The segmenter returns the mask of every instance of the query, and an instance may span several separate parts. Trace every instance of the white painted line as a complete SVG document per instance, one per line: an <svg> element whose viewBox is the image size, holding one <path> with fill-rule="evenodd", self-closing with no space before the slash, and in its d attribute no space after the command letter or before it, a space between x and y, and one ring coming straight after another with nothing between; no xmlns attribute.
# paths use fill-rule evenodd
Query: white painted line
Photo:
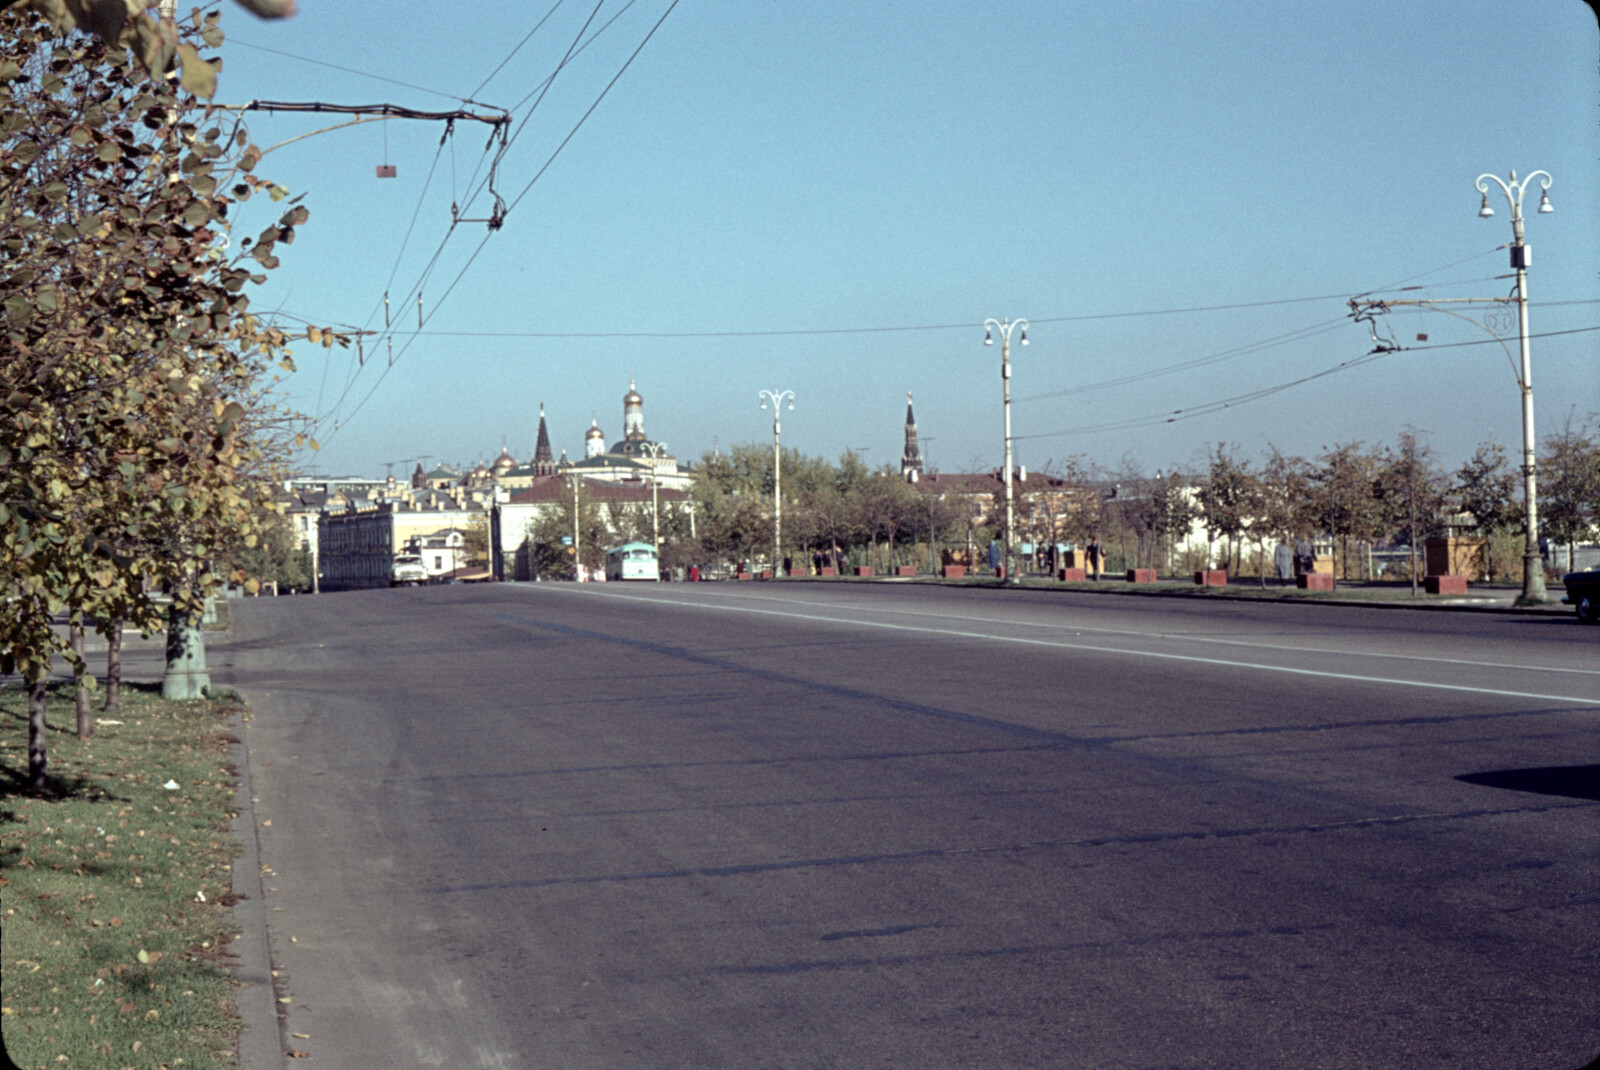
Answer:
<svg viewBox="0 0 1600 1070"><path fill-rule="evenodd" d="M586 589L577 585L551 584L541 588L544 593L576 594L684 608L710 609L866 628L936 635L951 638L969 639L1182 662L1383 685L1450 691L1600 707L1600 699L1381 677L1244 662L1188 655L1095 646L1050 640L900 624L843 619L811 614L790 613L777 610L686 601L665 597L648 597Z"/></svg>

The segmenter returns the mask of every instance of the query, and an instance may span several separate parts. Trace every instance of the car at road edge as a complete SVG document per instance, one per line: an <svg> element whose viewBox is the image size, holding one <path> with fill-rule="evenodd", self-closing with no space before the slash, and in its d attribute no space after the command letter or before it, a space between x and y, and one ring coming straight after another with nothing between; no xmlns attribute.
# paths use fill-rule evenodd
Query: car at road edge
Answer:
<svg viewBox="0 0 1600 1070"><path fill-rule="evenodd" d="M1578 618L1582 623L1593 624L1600 623L1600 569L1565 574L1562 579L1568 593L1562 601L1575 607Z"/></svg>

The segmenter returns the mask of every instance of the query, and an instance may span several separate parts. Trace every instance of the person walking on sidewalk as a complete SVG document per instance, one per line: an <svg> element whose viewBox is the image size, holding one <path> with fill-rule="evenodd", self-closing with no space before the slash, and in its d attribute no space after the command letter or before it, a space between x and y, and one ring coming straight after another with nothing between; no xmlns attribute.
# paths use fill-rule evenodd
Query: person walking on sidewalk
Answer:
<svg viewBox="0 0 1600 1070"><path fill-rule="evenodd" d="M1092 537L1086 549L1086 563L1088 567L1091 579L1096 581L1100 579L1103 566L1103 551L1097 537Z"/></svg>

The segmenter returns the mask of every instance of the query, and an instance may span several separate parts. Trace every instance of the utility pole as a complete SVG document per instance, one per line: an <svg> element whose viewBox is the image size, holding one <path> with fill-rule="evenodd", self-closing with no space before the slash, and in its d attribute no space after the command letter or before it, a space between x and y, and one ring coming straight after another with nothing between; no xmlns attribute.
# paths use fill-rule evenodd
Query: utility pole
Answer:
<svg viewBox="0 0 1600 1070"><path fill-rule="evenodd" d="M789 410L793 409L794 392L790 390L773 391L761 390L758 395L762 398L760 407L765 410L770 399L773 410L774 458L774 525L773 548L773 576L779 576L781 569L781 459L779 411L786 399Z"/></svg>
<svg viewBox="0 0 1600 1070"><path fill-rule="evenodd" d="M661 442L651 443L640 443L640 450L652 459L650 468L652 497L652 544L656 554L656 581L660 581L660 550L658 481L656 467L666 448L666 444Z"/></svg>
<svg viewBox="0 0 1600 1070"><path fill-rule="evenodd" d="M581 581L582 577L580 534L579 489L578 476L573 476L572 483L574 508L573 513L573 545L575 580Z"/></svg>
<svg viewBox="0 0 1600 1070"><path fill-rule="evenodd" d="M1012 330L1020 327L1020 344L1025 346L1029 343L1026 334L1027 320L999 321L991 318L985 321L985 345L993 345L991 327L1002 334L1002 364L1004 427L1004 469L1003 473L1005 504L1004 575L1002 582L1009 587L1018 583L1013 556L1014 548L1014 496L1012 474L1012 447L1009 346Z"/></svg>
<svg viewBox="0 0 1600 1070"><path fill-rule="evenodd" d="M1507 181L1489 173L1479 176L1474 187L1483 195L1479 216L1487 219L1495 214L1489 203L1487 180L1499 186L1511 207L1514 240L1510 248L1510 265L1516 273L1516 285L1510 297L1395 301L1351 299L1352 318L1373 322L1376 316L1393 307L1412 305L1445 312L1463 319L1467 318L1439 306L1447 304L1515 304L1517 308L1521 363L1514 362L1521 395L1525 511L1524 520L1524 570L1523 589L1516 604L1535 605L1548 601L1543 560L1538 543L1539 534L1537 502L1536 441L1531 380L1530 340L1526 278L1532 252L1525 240L1522 207L1523 196L1532 180L1540 176L1541 199L1537 211L1543 215L1553 211L1546 192L1553 181L1549 173L1537 170L1519 181L1514 170ZM1373 327L1374 353L1405 348L1391 341L1380 339ZM1493 337L1500 338L1493 330L1483 327Z"/></svg>
<svg viewBox="0 0 1600 1070"><path fill-rule="evenodd" d="M1516 300L1518 310L1521 360L1520 379L1522 402L1525 499L1525 520L1524 585L1519 604L1538 604L1547 601L1543 562L1538 545L1536 478L1536 452L1531 375L1526 271L1531 259L1531 251L1524 239L1522 203L1527 186L1534 178L1542 176L1539 213L1552 213L1547 191L1554 179L1545 171L1535 171L1519 182L1513 170L1508 183L1491 174L1480 175L1474 186L1483 196L1479 217L1492 217L1485 180L1491 180L1500 187L1511 208L1514 241L1510 251L1510 263L1516 273Z"/></svg>

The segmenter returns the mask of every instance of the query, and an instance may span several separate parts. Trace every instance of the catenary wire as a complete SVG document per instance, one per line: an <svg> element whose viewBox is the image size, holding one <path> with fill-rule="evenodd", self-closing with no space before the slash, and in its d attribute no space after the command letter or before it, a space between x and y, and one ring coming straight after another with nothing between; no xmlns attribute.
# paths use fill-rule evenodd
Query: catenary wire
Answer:
<svg viewBox="0 0 1600 1070"><path fill-rule="evenodd" d="M519 195L507 208L507 212L523 199L622 76L649 42L678 4L679 0L673 0L666 9L590 106ZM431 318L455 289L482 251L491 235L487 233L463 265L445 291L429 311L419 329L425 326L426 318ZM397 361L401 359L417 336L413 335L408 338L401 351L383 370L371 388L345 417L345 421L354 418L377 391ZM335 411L341 406L349 391L348 386L335 406ZM340 425L336 424L333 435L328 436L329 441L336 435ZM327 417L319 416L316 421L319 425ZM437 262L437 253L430 265ZM584 31L589 26L586 21Z"/></svg>

